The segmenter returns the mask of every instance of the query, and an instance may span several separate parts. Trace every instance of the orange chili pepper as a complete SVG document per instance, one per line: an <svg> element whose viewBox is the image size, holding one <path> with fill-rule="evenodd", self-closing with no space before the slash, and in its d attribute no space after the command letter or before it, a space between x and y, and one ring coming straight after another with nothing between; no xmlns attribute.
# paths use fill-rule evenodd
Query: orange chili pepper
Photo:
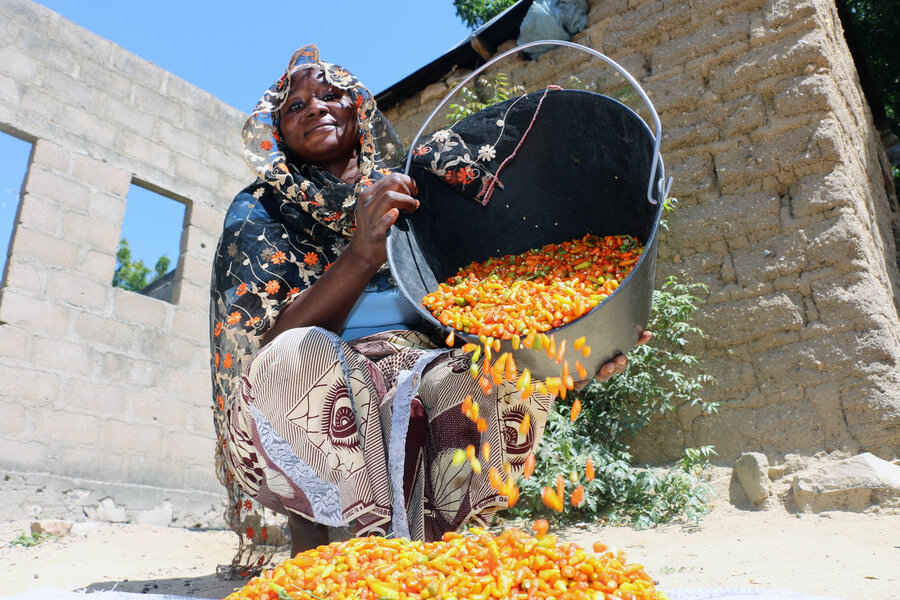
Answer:
<svg viewBox="0 0 900 600"><path fill-rule="evenodd" d="M542 490L542 500L543 504L552 510L559 512L563 512L563 501L553 489L549 487L544 487Z"/></svg>
<svg viewBox="0 0 900 600"><path fill-rule="evenodd" d="M595 472L593 462L591 457L588 457L586 461L585 478L588 482L592 481L595 477Z"/></svg>
<svg viewBox="0 0 900 600"><path fill-rule="evenodd" d="M447 346L451 347L454 345L455 339L455 331L451 330L447 336L445 342Z"/></svg>
<svg viewBox="0 0 900 600"><path fill-rule="evenodd" d="M474 527L465 533L447 532L440 541L426 542L397 538L366 537L337 542L302 552L253 578L226 600L286 600L290 598L337 598L353 596L361 600L450 597L490 600L496 598L531 599L552 598L618 598L622 600L664 600L665 595L655 589L653 580L638 563L627 563L623 553L610 551L598 541L593 547L595 555L572 544L559 544L554 536L549 534L549 523L543 518L532 525L535 536L513 527L497 535ZM518 499L518 489L506 482L500 490L512 506ZM551 497L555 492L545 487L552 510L562 511L563 507Z"/></svg>
<svg viewBox="0 0 900 600"><path fill-rule="evenodd" d="M579 380L584 380L588 378L588 374L586 369L580 362L576 360L575 365L579 378Z"/></svg>
<svg viewBox="0 0 900 600"><path fill-rule="evenodd" d="M559 348L556 354L555 358L555 362L560 365L565 355L566 344L566 340L564 339L559 343Z"/></svg>
<svg viewBox="0 0 900 600"><path fill-rule="evenodd" d="M527 435L530 429L530 414L526 412L519 426L518 430L521 435Z"/></svg>
<svg viewBox="0 0 900 600"><path fill-rule="evenodd" d="M514 358L510 353L506 362L505 376L506 380L512 382L517 380L518 374L516 368L516 364Z"/></svg>
<svg viewBox="0 0 900 600"><path fill-rule="evenodd" d="M528 457L526 459L524 468L523 473L523 477L526 479L530 478L535 468L536 464L536 458L533 453L529 453Z"/></svg>
<svg viewBox="0 0 900 600"><path fill-rule="evenodd" d="M579 507L584 500L585 489L583 484L576 487L576 489L572 492L570 500L573 507Z"/></svg>
<svg viewBox="0 0 900 600"><path fill-rule="evenodd" d="M564 478L562 474L558 474L556 481L556 492L561 502L564 498L565 488Z"/></svg>
<svg viewBox="0 0 900 600"><path fill-rule="evenodd" d="M503 483L502 474L493 466L489 468L489 483L491 487L495 490L500 490Z"/></svg>
<svg viewBox="0 0 900 600"><path fill-rule="evenodd" d="M577 397L573 402L571 410L570 418L573 423L576 420L580 413L582 408L582 404Z"/></svg>
<svg viewBox="0 0 900 600"><path fill-rule="evenodd" d="M547 533L549 529L549 522L545 519L538 519L533 522L531 529L535 532L535 537L538 539L543 539Z"/></svg>

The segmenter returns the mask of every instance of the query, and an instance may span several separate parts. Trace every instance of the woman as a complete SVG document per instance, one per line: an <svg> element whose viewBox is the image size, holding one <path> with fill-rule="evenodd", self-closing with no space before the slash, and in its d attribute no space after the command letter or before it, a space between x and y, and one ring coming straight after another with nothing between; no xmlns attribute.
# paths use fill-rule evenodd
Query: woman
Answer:
<svg viewBox="0 0 900 600"><path fill-rule="evenodd" d="M316 47L307 46L294 53L286 73L265 93L243 129L244 156L259 179L238 194L229 210L215 259L211 311L218 475L229 491L229 521L242 536L241 551L232 566L237 568L255 542L265 542L266 528L245 525L260 505L289 516L293 553L328 542L328 527L349 526L352 535L385 534L432 540L468 521L483 522L507 501L487 481L488 466L512 465L515 477L540 440L552 397L537 393L521 402L513 385L501 385L480 406L489 428L483 435L459 410L465 396L483 394L469 373L469 356L459 350L441 349L414 328L422 324L397 290L386 268L385 237L401 212L413 213L419 205L415 181L389 169L403 155L390 126L377 110L372 95L346 69L320 61ZM467 464L452 465L454 450L489 441L490 459L479 476ZM622 356L601 368L600 378L625 368ZM527 431L520 426L527 414L531 424Z"/></svg>

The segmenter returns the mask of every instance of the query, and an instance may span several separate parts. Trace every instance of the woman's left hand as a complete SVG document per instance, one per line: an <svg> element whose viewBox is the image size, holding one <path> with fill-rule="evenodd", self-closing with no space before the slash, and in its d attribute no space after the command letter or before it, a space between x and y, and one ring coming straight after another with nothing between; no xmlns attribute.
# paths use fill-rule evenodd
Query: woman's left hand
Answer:
<svg viewBox="0 0 900 600"><path fill-rule="evenodd" d="M599 372L593 378L602 382L608 380L615 374L624 372L628 363L627 357L623 354L619 354L601 367ZM651 331L643 331L636 345L637 346L645 344L651 339L653 335ZM586 386L590 379L575 382L575 389L579 390Z"/></svg>

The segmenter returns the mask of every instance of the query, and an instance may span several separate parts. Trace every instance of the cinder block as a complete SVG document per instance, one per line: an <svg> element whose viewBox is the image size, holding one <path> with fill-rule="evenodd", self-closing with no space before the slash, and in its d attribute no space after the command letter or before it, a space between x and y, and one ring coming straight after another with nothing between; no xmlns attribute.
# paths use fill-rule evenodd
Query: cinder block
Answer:
<svg viewBox="0 0 900 600"><path fill-rule="evenodd" d="M129 132L119 130L116 144L117 143L122 153L138 162L140 164L145 164L165 171L169 169L171 161L172 151L152 141Z"/></svg>
<svg viewBox="0 0 900 600"><path fill-rule="evenodd" d="M75 311L71 308L46 301L41 297L10 286L4 288L2 300L0 304L0 321L18 327L42 333L63 335L68 331L70 317Z"/></svg>
<svg viewBox="0 0 900 600"><path fill-rule="evenodd" d="M201 155L205 146L208 145L207 139L199 137L193 132L187 131L165 120L159 119L154 123L153 132L153 138L168 148L175 149L182 153L196 157Z"/></svg>
<svg viewBox="0 0 900 600"><path fill-rule="evenodd" d="M203 188L214 189L218 183L219 177L215 170L209 168L207 165L199 164L196 157L189 156L176 151L172 154L172 158L174 165L175 175L180 178L187 180Z"/></svg>
<svg viewBox="0 0 900 600"><path fill-rule="evenodd" d="M207 232L214 235L218 238L224 226L224 219L225 213L217 207L211 206L197 202L192 202L188 208L186 220L188 225Z"/></svg>
<svg viewBox="0 0 900 600"><path fill-rule="evenodd" d="M182 337L167 335L164 339L159 357L161 364L167 364L182 369L194 369L208 364L209 346L200 340L188 340Z"/></svg>
<svg viewBox="0 0 900 600"><path fill-rule="evenodd" d="M111 66L120 72L122 76L147 88L146 94L159 95L165 71L152 63L121 48L116 47L111 57Z"/></svg>
<svg viewBox="0 0 900 600"><path fill-rule="evenodd" d="M92 187L109 192L122 197L127 196L130 186L132 177L131 173L108 163L82 154L74 154L73 159L73 177L80 181L89 182Z"/></svg>
<svg viewBox="0 0 900 600"><path fill-rule="evenodd" d="M172 327L173 335L183 336L187 339L198 340L208 351L209 321L208 311L204 311L186 308L181 306L176 306Z"/></svg>
<svg viewBox="0 0 900 600"><path fill-rule="evenodd" d="M0 438L5 437L13 439L21 439L26 432L26 428L29 424L28 414L33 407L28 407L28 411L21 400L13 396L11 397L0 397L0 414L3 414L3 419L0 419ZM0 374L6 370L0 365ZM4 391L4 396L9 392Z"/></svg>
<svg viewBox="0 0 900 600"><path fill-rule="evenodd" d="M154 130L158 119L153 113L138 109L130 100L130 88L135 86L131 83L128 95L123 97L109 95L103 98L101 104L103 114L111 121L132 133L150 139L155 138Z"/></svg>
<svg viewBox="0 0 900 600"><path fill-rule="evenodd" d="M218 100L207 92L194 87L194 93L200 96L208 99L207 109L212 117L221 121L225 126L225 130L239 131L243 125L247 117L246 113L224 102Z"/></svg>
<svg viewBox="0 0 900 600"><path fill-rule="evenodd" d="M193 398L194 402L187 410L188 415L187 426L187 430L195 434L209 436L213 434L214 430L214 413L211 399L204 398Z"/></svg>
<svg viewBox="0 0 900 600"><path fill-rule="evenodd" d="M54 463L50 472L68 477L95 480L102 474L102 480L106 482L117 482L128 481L129 472L126 467L127 454L123 452L114 452L104 443L95 442L91 444L79 445L71 444L63 448L54 449Z"/></svg>
<svg viewBox="0 0 900 600"><path fill-rule="evenodd" d="M165 455L175 458L179 461L199 463L203 463L209 461L211 456L214 456L214 447L210 448L209 440L192 433L171 433L166 436L163 449ZM210 420L209 429L213 428L212 420Z"/></svg>
<svg viewBox="0 0 900 600"><path fill-rule="evenodd" d="M170 303L134 292L118 288L114 292L113 312L116 318L125 322L139 325L159 330L167 331L170 327L171 318L174 308Z"/></svg>
<svg viewBox="0 0 900 600"><path fill-rule="evenodd" d="M32 263L19 260L14 256L11 260L8 260L5 274L4 285L9 286L13 286L21 290L30 292L38 295L42 293L44 288L44 281L47 273L39 269Z"/></svg>
<svg viewBox="0 0 900 600"><path fill-rule="evenodd" d="M35 340L31 358L36 364L40 364L44 368L60 373L87 374L92 373L94 353L90 348L85 348L82 344L65 341L54 338L39 337Z"/></svg>
<svg viewBox="0 0 900 600"><path fill-rule="evenodd" d="M63 238L77 244L84 249L94 249L102 251L111 251L115 252L118 247L121 234L121 221L113 222L78 214L70 213L62 220L61 229L61 234Z"/></svg>
<svg viewBox="0 0 900 600"><path fill-rule="evenodd" d="M202 310L208 308L210 299L209 282L204 282L203 284L182 280L177 293L177 298L174 299L177 305L190 309Z"/></svg>
<svg viewBox="0 0 900 600"><path fill-rule="evenodd" d="M34 336L34 331L16 324L5 322L0 322L0 336L3 340L3 344L0 344L0 364L16 368L27 367L29 371L32 366L25 357L29 356ZM0 306L2 306L3 297L0 293Z"/></svg>
<svg viewBox="0 0 900 600"><path fill-rule="evenodd" d="M50 62L46 62L40 67L37 80L32 83L40 88L56 95L63 99L67 103L88 110L95 110L104 95L104 91L90 85L85 81L80 81L72 76L74 69L60 70L58 66Z"/></svg>
<svg viewBox="0 0 900 600"><path fill-rule="evenodd" d="M141 424L159 427L163 429L165 438L168 439L172 432L184 431L186 419L184 401L179 397L164 395L159 389L134 392L127 395L126 401L129 411L130 419Z"/></svg>
<svg viewBox="0 0 900 600"><path fill-rule="evenodd" d="M6 436L0 436L0 465L7 470L46 472L49 465L47 447L43 440L33 440L19 441Z"/></svg>
<svg viewBox="0 0 900 600"><path fill-rule="evenodd" d="M154 385L158 371L157 362L150 360L129 356L116 352L105 352L99 362L95 362L100 368L96 375L98 380L115 380L126 384L138 386L144 388L149 388Z"/></svg>
<svg viewBox="0 0 900 600"><path fill-rule="evenodd" d="M40 170L52 170L67 174L70 172L72 154L60 145L45 139L39 139L34 142L31 163Z"/></svg>
<svg viewBox="0 0 900 600"><path fill-rule="evenodd" d="M221 103L221 101L186 81L168 72L165 73L164 88L165 95L186 107L187 112L207 112L212 104Z"/></svg>
<svg viewBox="0 0 900 600"><path fill-rule="evenodd" d="M202 463L195 465L190 465L180 473L182 482L181 487L188 489L195 489L216 494L222 494L224 488L216 479L213 459L214 453L214 445L210 440L206 440L204 447L209 448L208 452L208 456Z"/></svg>
<svg viewBox="0 0 900 600"><path fill-rule="evenodd" d="M152 87L145 87L144 82L138 79L133 79L138 85L136 92L133 97L133 104L138 109L165 119L169 120L174 123L177 123L184 119L185 113L184 106L178 102L163 95L160 86ZM162 73L161 69L158 70Z"/></svg>
<svg viewBox="0 0 900 600"><path fill-rule="evenodd" d="M86 380L83 378L74 377L64 380L65 397L60 399L58 408L71 407L79 407L78 411L83 411L97 416L102 420L108 418L121 418L127 415L129 407L129 391L121 386L116 382L107 382Z"/></svg>
<svg viewBox="0 0 900 600"><path fill-rule="evenodd" d="M90 195L88 207L88 214L93 217L102 219L114 223L116 222L121 223L124 217L128 189L126 189L126 193L121 195L105 193L101 191L96 191Z"/></svg>
<svg viewBox="0 0 900 600"><path fill-rule="evenodd" d="M164 365L160 365L159 374L157 380L159 387L167 392L176 393L185 398L211 398L211 385L210 372L204 369L202 371Z"/></svg>
<svg viewBox="0 0 900 600"><path fill-rule="evenodd" d="M59 203L49 199L32 194L26 194L20 200L20 206L14 226L18 227L20 225L25 228L40 230L44 233L50 235L59 235L62 218L67 212L60 207Z"/></svg>
<svg viewBox="0 0 900 600"><path fill-rule="evenodd" d="M106 445L104 438L101 438L101 419L92 414L84 414L91 411L91 407L75 407L70 404L68 410L40 409L35 411L34 426L34 434L36 439L48 440L48 445L64 448L70 446L93 445Z"/></svg>
<svg viewBox="0 0 900 600"><path fill-rule="evenodd" d="M23 400L27 400L27 406L31 408L44 407L51 408L61 392L60 376L56 373L47 371L47 366L40 363L33 363L25 365L0 364L0 375L4 383L2 392L2 396L10 401L19 403ZM41 371L35 368L35 364L41 364ZM24 348L19 352L25 352ZM32 341L30 346L35 345Z"/></svg>
<svg viewBox="0 0 900 600"><path fill-rule="evenodd" d="M131 352L137 350L140 346L143 329L136 325L117 320L101 315L83 312L76 315L73 320L73 328L75 333L86 346L101 350L113 350L121 352Z"/></svg>
<svg viewBox="0 0 900 600"><path fill-rule="evenodd" d="M23 92L18 81L6 75L0 74L0 105L4 105L18 109L24 102L23 97Z"/></svg>
<svg viewBox="0 0 900 600"><path fill-rule="evenodd" d="M39 63L30 57L24 54L14 47L10 46L5 46L0 49L0 73L7 76L12 79L20 81L29 81L34 79L38 69Z"/></svg>
<svg viewBox="0 0 900 600"><path fill-rule="evenodd" d="M108 252L95 249L85 251L77 267L78 272L83 274L94 281L112 281L113 275L115 269L116 259L115 255Z"/></svg>
<svg viewBox="0 0 900 600"><path fill-rule="evenodd" d="M191 283L199 286L208 285L211 278L212 268L211 258L215 249L215 242L207 241L205 249L201 251L207 256L199 258L192 253L184 255L181 260L179 276Z"/></svg>
<svg viewBox="0 0 900 600"><path fill-rule="evenodd" d="M100 116L94 114L90 110L72 105L64 105L60 117L55 123L69 133L86 139L103 148L114 148L118 131L116 127Z"/></svg>
<svg viewBox="0 0 900 600"><path fill-rule="evenodd" d="M101 105L105 107L107 114L110 114L110 118L114 117L108 109L109 99L123 104L130 101L132 91L135 85L129 77L125 77L120 73L110 68L107 58L95 57L95 60L84 60L79 63L79 78L90 82L95 86L106 91L107 97ZM108 55L114 49L104 53Z"/></svg>
<svg viewBox="0 0 900 600"><path fill-rule="evenodd" d="M39 197L38 202L54 201L69 208L86 212L91 191L82 183L67 175L63 175L42 169L33 163L29 170L23 186L23 195L32 194Z"/></svg>
<svg viewBox="0 0 900 600"><path fill-rule="evenodd" d="M104 447L112 453L124 451L157 455L163 439L161 430L158 426L137 424L116 419L106 419L102 426Z"/></svg>

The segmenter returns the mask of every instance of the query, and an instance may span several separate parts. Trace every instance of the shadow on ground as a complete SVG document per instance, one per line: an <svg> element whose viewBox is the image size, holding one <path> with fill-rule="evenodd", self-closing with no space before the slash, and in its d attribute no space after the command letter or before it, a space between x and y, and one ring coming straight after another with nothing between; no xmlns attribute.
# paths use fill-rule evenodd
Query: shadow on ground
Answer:
<svg viewBox="0 0 900 600"><path fill-rule="evenodd" d="M112 581L93 583L77 591L81 592L115 591L132 593L181 596L195 598L215 599L219 600L225 598L237 588L243 587L247 580L223 580L216 573L201 577L162 579Z"/></svg>

